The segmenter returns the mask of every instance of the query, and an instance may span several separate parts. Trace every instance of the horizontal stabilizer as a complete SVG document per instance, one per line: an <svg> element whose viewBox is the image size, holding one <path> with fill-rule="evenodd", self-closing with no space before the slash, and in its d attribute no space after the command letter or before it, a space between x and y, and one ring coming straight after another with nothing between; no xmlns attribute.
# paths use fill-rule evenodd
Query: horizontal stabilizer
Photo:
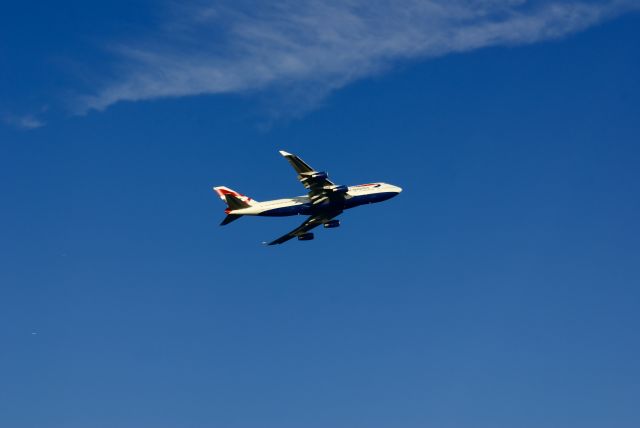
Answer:
<svg viewBox="0 0 640 428"><path fill-rule="evenodd" d="M225 217L225 219L219 224L222 226L226 225L242 217L242 215L230 214Z"/></svg>

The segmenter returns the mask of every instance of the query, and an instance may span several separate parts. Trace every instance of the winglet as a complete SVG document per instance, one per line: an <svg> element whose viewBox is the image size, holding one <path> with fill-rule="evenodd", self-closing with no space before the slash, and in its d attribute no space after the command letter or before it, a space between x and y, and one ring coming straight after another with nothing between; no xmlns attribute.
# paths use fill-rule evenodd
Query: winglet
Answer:
<svg viewBox="0 0 640 428"><path fill-rule="evenodd" d="M296 171L299 174L306 172L311 172L315 170L307 164L301 159L295 155L282 150L278 151L290 164Z"/></svg>

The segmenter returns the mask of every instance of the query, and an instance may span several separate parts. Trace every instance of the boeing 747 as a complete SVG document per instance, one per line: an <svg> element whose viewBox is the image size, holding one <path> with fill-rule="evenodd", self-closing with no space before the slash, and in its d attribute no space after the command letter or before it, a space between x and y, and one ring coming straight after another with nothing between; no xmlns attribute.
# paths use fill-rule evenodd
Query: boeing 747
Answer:
<svg viewBox="0 0 640 428"><path fill-rule="evenodd" d="M400 187L381 182L355 185L353 186L337 185L330 181L326 172L318 172L297 156L284 151L280 151L297 173L297 178L308 191L307 195L261 202L256 201L229 188L222 186L212 188L227 205L226 217L220 225L226 225L245 215L260 216L281 216L304 215L310 216L300 226L279 238L272 241L266 245L281 244L294 238L302 241L314 239L314 234L309 231L322 224L325 228L334 228L340 226L340 222L337 218L344 210L367 204L381 202L396 196L402 191Z"/></svg>

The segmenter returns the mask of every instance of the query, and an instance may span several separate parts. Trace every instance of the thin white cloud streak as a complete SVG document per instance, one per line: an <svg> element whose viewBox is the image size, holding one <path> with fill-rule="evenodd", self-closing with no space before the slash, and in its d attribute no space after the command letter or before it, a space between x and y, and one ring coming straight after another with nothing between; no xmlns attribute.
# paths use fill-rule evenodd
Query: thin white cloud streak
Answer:
<svg viewBox="0 0 640 428"><path fill-rule="evenodd" d="M357 79L379 73L398 61L427 58L486 47L525 44L562 37L634 9L640 9L639 1L617 0L597 1L451 0L287 0L270 3L236 1L232 3L207 0L170 8L173 16L145 40L119 45L115 50L118 60L113 79L106 81L95 94L81 98L79 110L103 109L117 102L205 94L235 93L280 86L302 94L301 104L313 103L328 93Z"/></svg>
<svg viewBox="0 0 640 428"><path fill-rule="evenodd" d="M13 115L5 115L2 119L6 124L19 129L23 130L27 130L36 129L44 126L45 122L32 115L25 115L21 116Z"/></svg>

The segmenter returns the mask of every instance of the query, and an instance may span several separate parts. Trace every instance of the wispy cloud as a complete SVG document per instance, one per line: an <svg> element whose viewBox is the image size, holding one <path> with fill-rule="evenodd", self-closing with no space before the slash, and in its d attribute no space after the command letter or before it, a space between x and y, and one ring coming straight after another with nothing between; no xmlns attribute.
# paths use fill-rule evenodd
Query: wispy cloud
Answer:
<svg viewBox="0 0 640 428"><path fill-rule="evenodd" d="M26 115L6 115L2 116L2 121L6 124L19 129L25 130L29 130L39 128L45 125L44 121L39 119L33 115L28 114Z"/></svg>
<svg viewBox="0 0 640 428"><path fill-rule="evenodd" d="M117 102L203 94L235 93L275 87L292 88L309 102L316 101L328 93L355 80L382 72L398 61L427 58L490 46L525 44L562 37L633 9L640 9L640 2L633 0L531 0L288 0L269 2L199 0L191 3L172 6L165 22L143 40L129 41L113 48L118 60L112 74L94 94L82 98L79 110L103 109Z"/></svg>

